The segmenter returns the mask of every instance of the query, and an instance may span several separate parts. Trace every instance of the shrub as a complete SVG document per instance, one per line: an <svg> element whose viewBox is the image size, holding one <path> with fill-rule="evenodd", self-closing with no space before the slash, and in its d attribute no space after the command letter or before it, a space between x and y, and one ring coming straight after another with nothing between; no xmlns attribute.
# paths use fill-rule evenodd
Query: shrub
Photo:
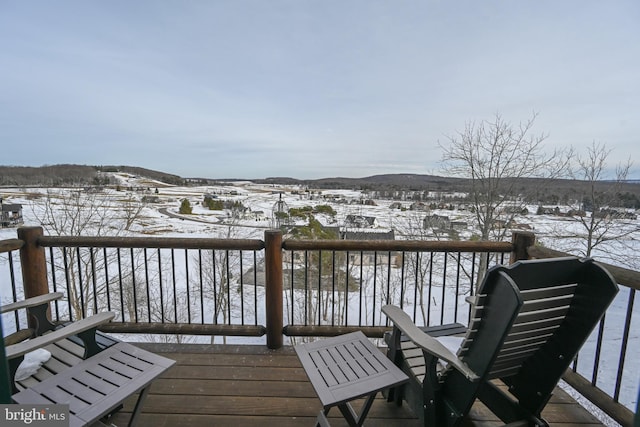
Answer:
<svg viewBox="0 0 640 427"><path fill-rule="evenodd" d="M191 214L192 212L192 207L188 199L183 199L180 206L179 213L182 214Z"/></svg>

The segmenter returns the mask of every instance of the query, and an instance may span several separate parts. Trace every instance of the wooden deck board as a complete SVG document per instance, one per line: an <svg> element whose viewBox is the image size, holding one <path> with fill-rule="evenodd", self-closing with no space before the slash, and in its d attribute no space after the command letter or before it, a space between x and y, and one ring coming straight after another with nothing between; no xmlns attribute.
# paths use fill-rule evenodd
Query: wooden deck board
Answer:
<svg viewBox="0 0 640 427"><path fill-rule="evenodd" d="M191 345L139 344L144 348L161 354L178 362L153 384L139 420L138 426L222 426L229 425L233 427L275 425L284 427L314 425L315 419L322 406L306 376L292 348L288 347L275 351L269 350L262 346L222 345ZM551 425L566 427L572 426L593 427L603 425L561 390L557 391L543 414ZM411 427L420 425L418 421L406 407L396 407L378 395L364 425L371 426ZM502 425L497 418L481 404L477 402L464 425L478 427ZM132 397L126 401L123 409L111 418L110 422L116 425L123 425L127 423L135 401ZM333 426L346 426L338 410L334 408L328 415ZM363 400L354 401L354 406L358 411Z"/></svg>

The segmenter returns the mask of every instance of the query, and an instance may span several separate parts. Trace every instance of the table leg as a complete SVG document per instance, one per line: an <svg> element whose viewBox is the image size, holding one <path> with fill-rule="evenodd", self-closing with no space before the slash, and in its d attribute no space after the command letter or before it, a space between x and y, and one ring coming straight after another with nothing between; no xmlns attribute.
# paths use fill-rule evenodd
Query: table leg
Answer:
<svg viewBox="0 0 640 427"><path fill-rule="evenodd" d="M316 425L315 427L330 427L330 425L327 417L326 416L329 411L330 407L320 412L317 418Z"/></svg>
<svg viewBox="0 0 640 427"><path fill-rule="evenodd" d="M346 420L351 427L361 427L374 401L377 391L368 396L362 408L361 407L360 416L356 413L350 403L347 402L342 404L338 405L338 407Z"/></svg>

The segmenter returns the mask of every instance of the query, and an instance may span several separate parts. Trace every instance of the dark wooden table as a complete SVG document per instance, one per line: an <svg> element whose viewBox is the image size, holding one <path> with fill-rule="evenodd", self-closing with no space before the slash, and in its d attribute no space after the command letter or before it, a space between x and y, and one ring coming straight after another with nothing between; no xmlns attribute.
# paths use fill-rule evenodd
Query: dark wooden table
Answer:
<svg viewBox="0 0 640 427"><path fill-rule="evenodd" d="M361 331L295 346L295 350L323 406L318 416L316 425L330 426L326 415L333 406L338 407L350 426L362 426L377 392L407 382L409 378L387 358ZM349 401L367 396L359 416L353 409Z"/></svg>

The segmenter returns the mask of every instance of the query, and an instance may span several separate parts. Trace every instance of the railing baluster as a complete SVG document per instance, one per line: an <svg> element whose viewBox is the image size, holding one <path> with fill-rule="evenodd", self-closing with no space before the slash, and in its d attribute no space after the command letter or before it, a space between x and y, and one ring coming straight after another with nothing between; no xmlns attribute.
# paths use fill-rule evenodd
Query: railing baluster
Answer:
<svg viewBox="0 0 640 427"><path fill-rule="evenodd" d="M440 325L444 324L445 302L447 278L447 273L448 257L447 253L443 253L443 260L444 268L443 266L442 285L442 291L441 306Z"/></svg>
<svg viewBox="0 0 640 427"><path fill-rule="evenodd" d="M360 250L360 261L359 265L360 269L360 284L359 291L360 289L359 298L359 317L358 326L362 326L363 304L363 289L364 285L363 280L364 265L363 264L364 252Z"/></svg>
<svg viewBox="0 0 640 427"><path fill-rule="evenodd" d="M67 299L69 315L69 320L73 322L74 318L72 308L72 296L70 280L69 263L68 264L67 247L61 248L63 254L63 258L65 277L67 292Z"/></svg>
<svg viewBox="0 0 640 427"><path fill-rule="evenodd" d="M317 325L320 326L321 324L322 314L321 310L322 310L322 271L322 252L320 249L318 252L318 292L316 301L317 305Z"/></svg>
<svg viewBox="0 0 640 427"><path fill-rule="evenodd" d="M134 318L134 323L138 323L139 318L138 314L137 295L137 283L135 271L135 263L134 248L130 248L131 273L132 281L133 306Z"/></svg>
<svg viewBox="0 0 640 427"><path fill-rule="evenodd" d="M430 327L431 323L430 319L431 317L431 303L433 287L433 277L434 255L431 251L429 259L429 273L428 288L427 311L427 319L425 324Z"/></svg>
<svg viewBox="0 0 640 427"><path fill-rule="evenodd" d="M229 264L229 252L227 249L224 253L225 268L226 270L225 276L226 282L224 285L227 291L227 321L231 324L231 267Z"/></svg>
<svg viewBox="0 0 640 427"><path fill-rule="evenodd" d="M88 248L90 254L91 276L92 286L93 290L94 314L98 313L98 302L97 281L96 274L95 259L94 250L93 246Z"/></svg>
<svg viewBox="0 0 640 427"><path fill-rule="evenodd" d="M619 401L621 386L627 351L628 340L630 331L633 309L636 290L632 289L629 289L629 298L627 306L627 310L623 332L622 344L620 352L615 388L613 398L615 402Z"/></svg>
<svg viewBox="0 0 640 427"><path fill-rule="evenodd" d="M391 302L391 253L389 250L387 253L387 294L385 304L390 304Z"/></svg>
<svg viewBox="0 0 640 427"><path fill-rule="evenodd" d="M211 262L213 273L213 323L216 324L218 323L218 288L217 290L218 284L218 278L216 274L216 251L212 249L211 254Z"/></svg>
<svg viewBox="0 0 640 427"><path fill-rule="evenodd" d="M592 385L596 386L598 373L598 368L600 361L601 351L603 339L605 322L606 320L606 313L602 318L599 323L598 333L596 341L596 346L594 360L594 364L592 374L592 379L591 381ZM577 370L577 358L576 356L573 366L574 371Z"/></svg>
<svg viewBox="0 0 640 427"><path fill-rule="evenodd" d="M145 277L145 290L147 306L147 318L149 323L151 323L151 299L149 283L149 276L148 259L146 246L143 250L143 261Z"/></svg>
<svg viewBox="0 0 640 427"><path fill-rule="evenodd" d="M258 277L257 273L258 267L257 256L257 252L253 250L253 261L254 295L254 326L258 326Z"/></svg>
<svg viewBox="0 0 640 427"><path fill-rule="evenodd" d="M243 276L243 274L242 276L243 268L243 256L242 251L239 251L239 261L240 273L239 278L240 276L240 301L241 309L240 307L241 317L241 325L245 325L244 295Z"/></svg>
<svg viewBox="0 0 640 427"><path fill-rule="evenodd" d="M53 247L49 247L49 256L51 268L51 272L52 286L53 292L58 292L57 281L57 276L55 266L54 256L54 252ZM55 321L58 322L60 321L59 310L59 301L55 299L54 303L55 311ZM15 286L13 287L14 295L14 301L15 299ZM9 252L9 258L11 261L11 252ZM10 272L13 278L13 271ZM16 320L17 318L17 311L16 314ZM10 269L13 269L12 265Z"/></svg>
<svg viewBox="0 0 640 427"><path fill-rule="evenodd" d="M120 248L117 248L117 254L118 274L118 278L120 298L121 312L121 316L123 323L125 320L124 296L123 285L122 264Z"/></svg>
<svg viewBox="0 0 640 427"><path fill-rule="evenodd" d="M190 283L188 253L188 249L184 249L185 269L185 279L186 299L187 319L187 323L191 323L191 310L190 287Z"/></svg>
<svg viewBox="0 0 640 427"><path fill-rule="evenodd" d="M373 278L373 286L372 309L372 313L371 311L372 316L371 325L375 325L375 319L376 305L377 297L376 293L377 287L377 271L378 273L377 264L378 266L377 259L377 251L374 251L373 254L373 269L374 273Z"/></svg>
<svg viewBox="0 0 640 427"><path fill-rule="evenodd" d="M6 254L8 254L8 258L10 278L12 293L13 300L14 302L18 301L17 291L17 287L15 283L15 275L13 263L13 259L12 252L10 251ZM19 324L20 326L19 319L19 314L16 309L14 312L15 323L16 327L16 331L20 329Z"/></svg>
<svg viewBox="0 0 640 427"><path fill-rule="evenodd" d="M78 288L78 292L80 297L81 311L82 318L85 318L86 316L85 298L83 286L83 276L82 271L81 260L80 247L76 247L76 262L78 270L78 283L77 281Z"/></svg>
<svg viewBox="0 0 640 427"><path fill-rule="evenodd" d="M291 302L290 300L291 317L290 324L295 324L294 307L295 307L294 300L295 302L294 285L294 276L295 266L294 262L295 258L295 253L292 249L290 252L291 256L291 262L290 281L289 286L290 284L290 290Z"/></svg>
<svg viewBox="0 0 640 427"><path fill-rule="evenodd" d="M406 252L402 250L401 255L401 265L400 288L400 297L399 306L404 309L405 288L406 284L405 281L405 258ZM390 322L387 322L387 327L389 323Z"/></svg>
<svg viewBox="0 0 640 427"><path fill-rule="evenodd" d="M105 284L105 288L107 303L107 311L111 311L111 301L109 281L109 274L108 270L109 264L107 253L107 248L105 247L102 252L103 252L104 266Z"/></svg>
<svg viewBox="0 0 640 427"><path fill-rule="evenodd" d="M471 268L470 289L470 295L472 298L475 294L475 276L476 256L476 252L473 252L472 255ZM471 314L472 308L471 304L469 304L468 311L468 317L467 323L468 325L471 321Z"/></svg>
<svg viewBox="0 0 640 427"><path fill-rule="evenodd" d="M351 272L350 257L349 251L347 251L345 260L346 264L345 268L346 272L345 284L344 299L344 324L347 325L349 324L348 315L349 300L348 296L349 290L349 280L351 276Z"/></svg>
<svg viewBox="0 0 640 427"><path fill-rule="evenodd" d="M165 323L165 313L163 281L162 268L162 262L161 249L157 247L158 269L159 291L160 292L159 296L160 300L160 315L161 323Z"/></svg>
<svg viewBox="0 0 640 427"><path fill-rule="evenodd" d="M454 316L454 323L457 323L458 319L458 304L460 284L461 261L461 254L459 251L457 254L457 265L456 280L455 293Z"/></svg>
<svg viewBox="0 0 640 427"><path fill-rule="evenodd" d="M202 251L200 248L198 251L199 280L200 289L200 298L201 324L204 324L204 313L205 315L204 308L204 290L203 292L204 284L203 274L202 255Z"/></svg>
<svg viewBox="0 0 640 427"><path fill-rule="evenodd" d="M309 306L310 302L308 296L309 291L309 287L308 266L309 268L308 259L308 251L305 250L304 253L304 325L307 326L309 325L309 313L311 307Z"/></svg>

